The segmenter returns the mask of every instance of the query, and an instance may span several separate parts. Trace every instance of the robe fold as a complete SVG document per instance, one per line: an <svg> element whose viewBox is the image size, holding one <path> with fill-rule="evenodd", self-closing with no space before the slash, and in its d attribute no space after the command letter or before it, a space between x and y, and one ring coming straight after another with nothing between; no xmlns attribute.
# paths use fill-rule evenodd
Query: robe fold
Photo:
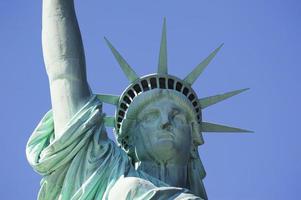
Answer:
<svg viewBox="0 0 301 200"><path fill-rule="evenodd" d="M139 170L135 169L126 153L112 141L107 137L103 121L102 104L94 95L75 115L66 126L60 138L55 138L52 111L47 112L34 131L29 140L26 147L26 153L28 161L35 171L42 175L41 186L38 197L39 200L95 200L106 199L110 200L129 199L160 199L164 200L169 199L178 199L184 200L201 198L191 194L189 190L177 187L172 187L161 181Z"/></svg>

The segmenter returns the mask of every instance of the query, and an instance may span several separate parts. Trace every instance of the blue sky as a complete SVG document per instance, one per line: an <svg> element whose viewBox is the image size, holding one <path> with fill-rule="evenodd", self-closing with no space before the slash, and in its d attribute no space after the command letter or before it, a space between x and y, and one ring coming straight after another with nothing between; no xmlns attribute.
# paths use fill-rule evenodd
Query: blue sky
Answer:
<svg viewBox="0 0 301 200"><path fill-rule="evenodd" d="M231 0L227 1L207 0L176 1L166 0L141 1L137 0L125 1L77 0L76 5L86 53L88 79L94 93L106 93L119 94L129 84L102 38L107 36L115 46L139 74L143 75L155 72L157 65L159 46L163 17L167 17L167 24L169 64L169 72L173 75L183 78L204 58L221 43L225 43L223 48L203 74L193 85L200 98L250 86L249 91L203 111L203 120L254 130L253 134L205 134L205 144L198 149L207 172L205 183L209 199L231 200L298 199L297 193L300 189L299 181L301 177L300 117L301 87L300 81L301 23L301 3L296 0L261 0L245 1ZM0 2L0 22L1 26L0 37L0 61L1 115L0 153L1 159L0 174L1 199L35 199L39 188L39 181L41 177L34 172L26 161L25 146L28 138L43 114L51 108L48 80L44 67L41 46L41 1L10 0ZM105 106L105 111L109 114L113 114L113 107Z"/></svg>

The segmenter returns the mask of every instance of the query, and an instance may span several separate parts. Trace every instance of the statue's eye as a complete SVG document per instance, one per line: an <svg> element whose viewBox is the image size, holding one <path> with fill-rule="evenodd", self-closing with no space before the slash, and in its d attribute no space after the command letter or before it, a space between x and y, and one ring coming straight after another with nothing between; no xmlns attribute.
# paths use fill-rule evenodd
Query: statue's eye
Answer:
<svg viewBox="0 0 301 200"><path fill-rule="evenodd" d="M142 121L148 123L149 123L156 120L157 118L158 120L159 114L157 111L151 111L153 112L149 112L145 114L142 118Z"/></svg>
<svg viewBox="0 0 301 200"><path fill-rule="evenodd" d="M172 113L172 118L175 123L186 123L186 117L184 113L178 110L174 110Z"/></svg>

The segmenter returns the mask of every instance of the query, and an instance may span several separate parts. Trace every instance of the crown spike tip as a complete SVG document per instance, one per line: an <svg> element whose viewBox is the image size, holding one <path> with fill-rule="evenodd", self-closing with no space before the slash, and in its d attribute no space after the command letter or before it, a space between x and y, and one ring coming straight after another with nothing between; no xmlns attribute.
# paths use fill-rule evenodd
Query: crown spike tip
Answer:
<svg viewBox="0 0 301 200"><path fill-rule="evenodd" d="M222 94L220 94L203 98L199 99L200 105L201 103L201 108L204 109L212 105L216 104L225 100L241 93L249 89L250 88L244 88L246 89L242 89L229 92Z"/></svg>
<svg viewBox="0 0 301 200"><path fill-rule="evenodd" d="M253 133L253 131L237 128L223 125L217 124L206 122L202 122L200 126L201 126L201 131L204 132L212 132L227 133L225 132L231 133L229 132L238 133Z"/></svg>
<svg viewBox="0 0 301 200"><path fill-rule="evenodd" d="M161 74L166 74L168 73L167 58L167 48L166 25L166 19L164 16L163 21L163 23L161 39L160 50L159 56L158 73Z"/></svg>
<svg viewBox="0 0 301 200"><path fill-rule="evenodd" d="M192 85L196 80L202 73L204 70L216 55L218 51L222 48L223 44L223 43L217 48L208 56L199 64L195 67L193 71L184 78L184 81L190 85Z"/></svg>
<svg viewBox="0 0 301 200"><path fill-rule="evenodd" d="M111 50L115 58L119 64L121 68L126 76L130 81L132 83L138 79L139 79L138 75L136 73L130 66L117 50L114 47L109 40L105 37L104 38L107 44Z"/></svg>

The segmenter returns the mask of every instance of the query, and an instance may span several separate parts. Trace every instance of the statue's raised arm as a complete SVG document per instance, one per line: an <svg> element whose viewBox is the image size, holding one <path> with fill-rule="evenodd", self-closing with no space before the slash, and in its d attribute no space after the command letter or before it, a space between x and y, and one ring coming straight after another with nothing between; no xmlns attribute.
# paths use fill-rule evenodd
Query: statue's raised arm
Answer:
<svg viewBox="0 0 301 200"><path fill-rule="evenodd" d="M78 24L76 17L73 0L43 0L42 40L45 65L49 79L52 105L56 137L59 137L62 130L71 118L85 103L91 94L87 81L86 73L84 49Z"/></svg>

